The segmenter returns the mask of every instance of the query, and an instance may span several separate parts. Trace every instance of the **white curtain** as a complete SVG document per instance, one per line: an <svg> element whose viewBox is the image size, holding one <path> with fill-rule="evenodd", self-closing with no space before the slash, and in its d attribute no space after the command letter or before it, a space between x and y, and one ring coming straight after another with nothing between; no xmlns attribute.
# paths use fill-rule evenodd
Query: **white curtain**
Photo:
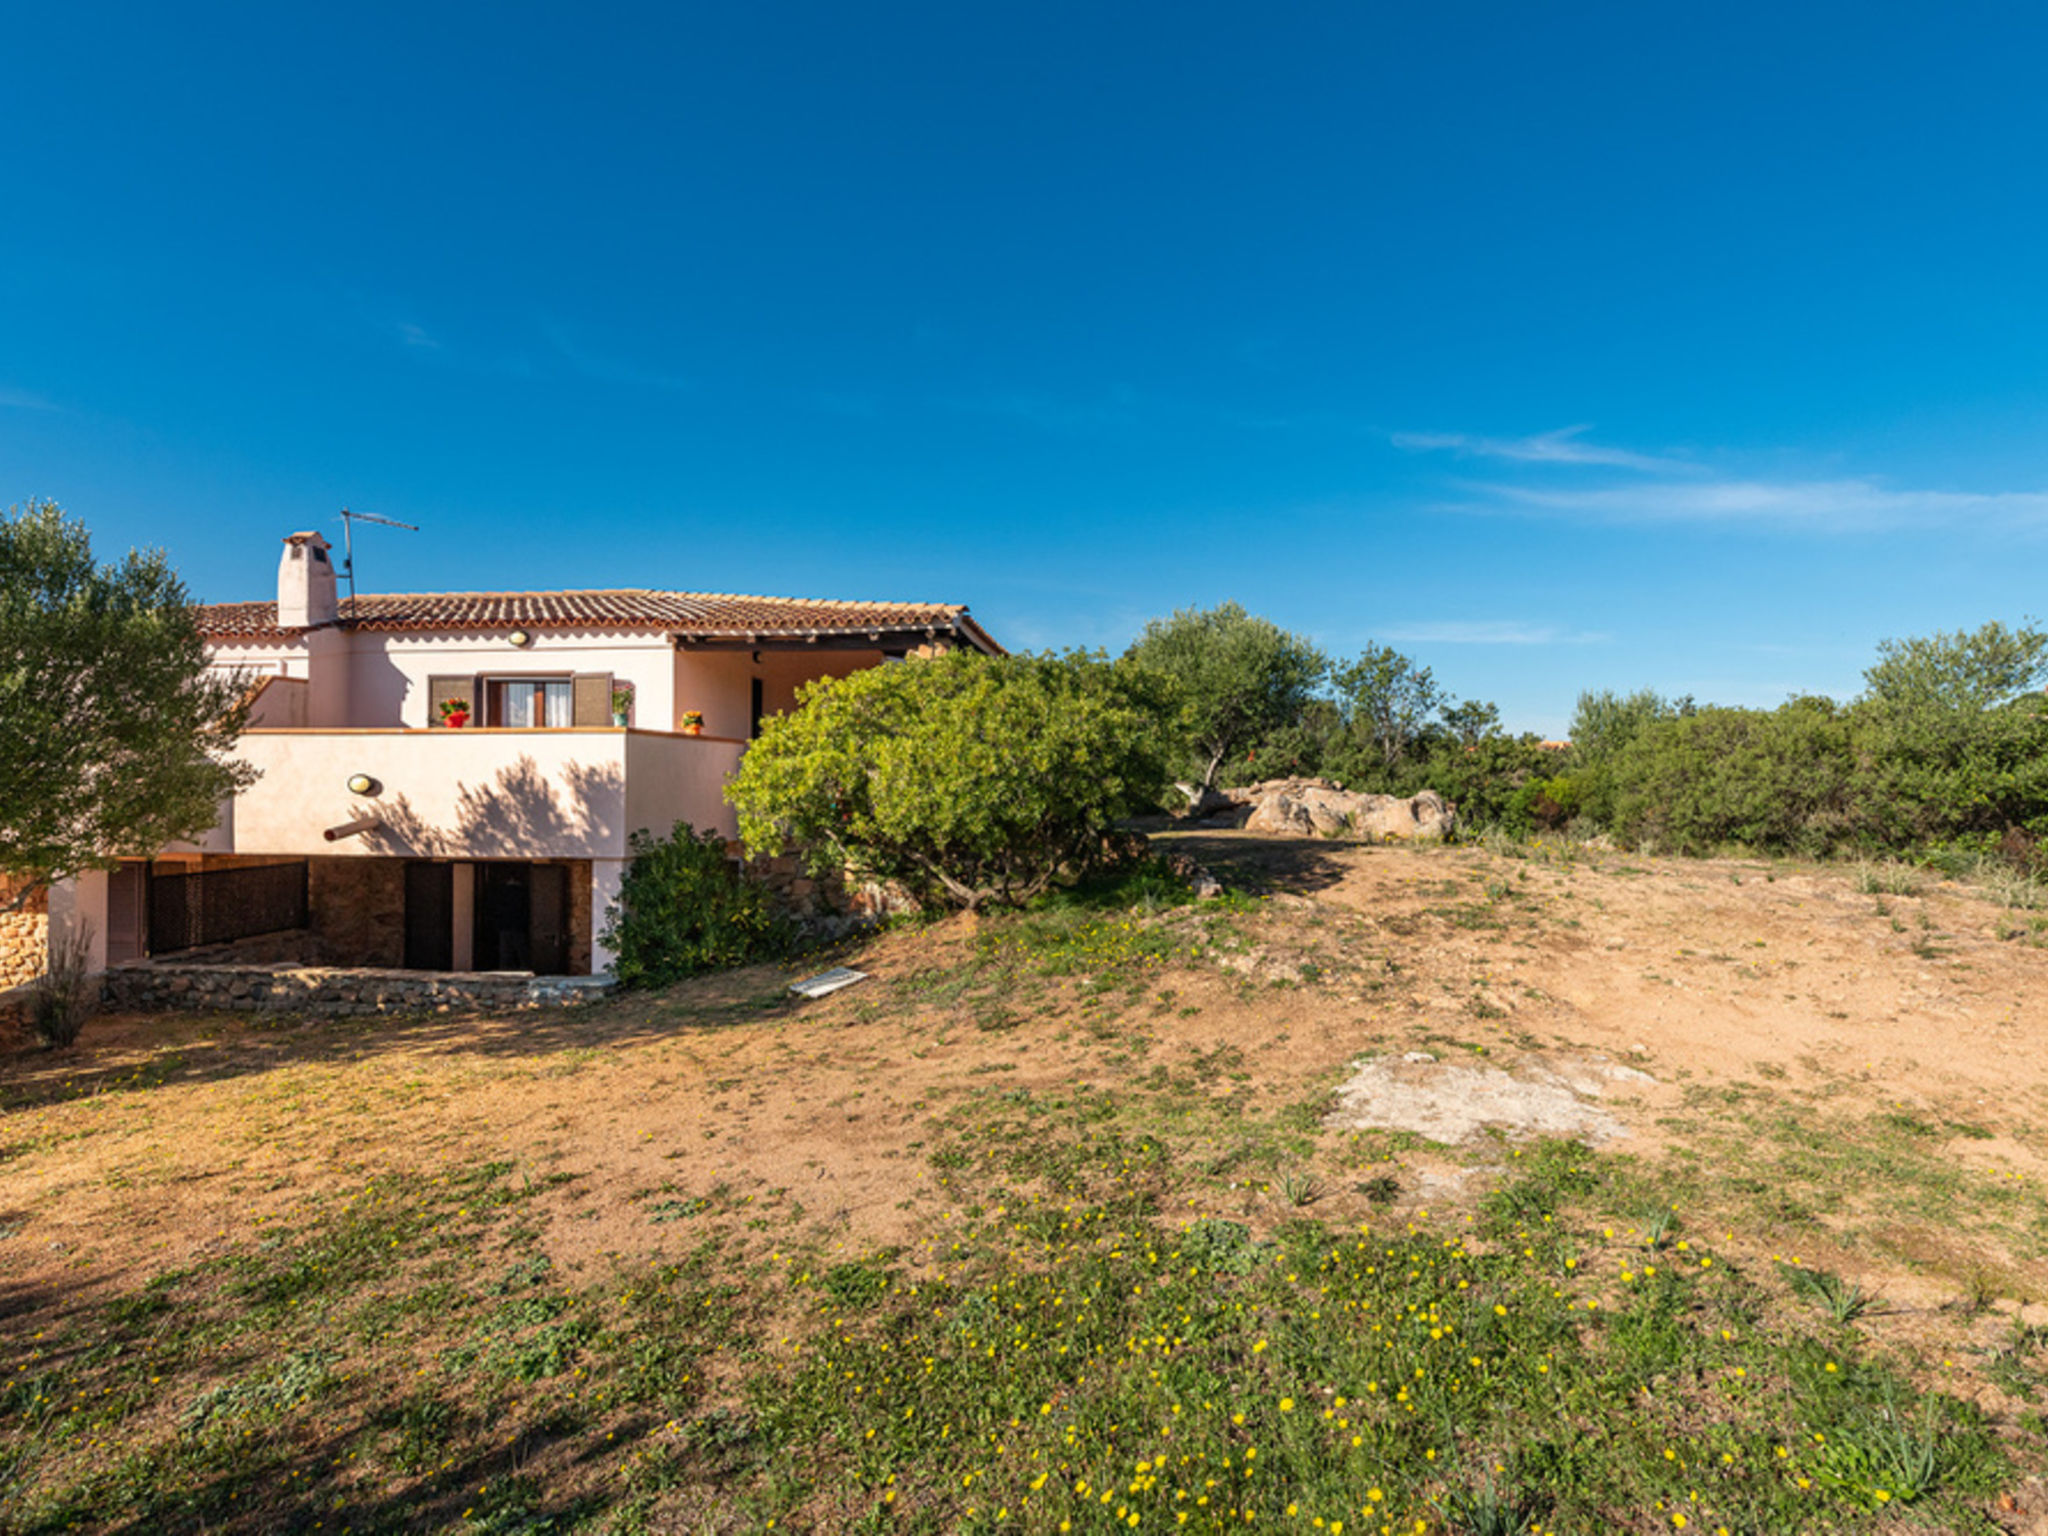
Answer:
<svg viewBox="0 0 2048 1536"><path fill-rule="evenodd" d="M567 728L573 724L573 684L568 681L513 679L492 684L497 704L493 724L509 728ZM537 695L540 708L536 719Z"/></svg>

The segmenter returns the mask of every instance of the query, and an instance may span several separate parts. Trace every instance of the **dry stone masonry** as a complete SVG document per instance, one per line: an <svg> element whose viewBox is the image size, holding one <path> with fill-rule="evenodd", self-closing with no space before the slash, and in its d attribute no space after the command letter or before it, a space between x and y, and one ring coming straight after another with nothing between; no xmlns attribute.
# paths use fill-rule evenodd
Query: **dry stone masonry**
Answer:
<svg viewBox="0 0 2048 1536"><path fill-rule="evenodd" d="M42 973L46 966L47 940L46 893L38 890L20 910L0 915L0 992L25 984ZM15 892L0 881L0 902L11 900Z"/></svg>
<svg viewBox="0 0 2048 1536"><path fill-rule="evenodd" d="M536 976L522 972L476 973L271 965L214 965L152 961L111 967L104 977L103 998L110 1007L143 1011L176 1010L298 1013L337 1016L484 1010L499 1011L570 1005L604 996L612 986L607 978L583 976Z"/></svg>

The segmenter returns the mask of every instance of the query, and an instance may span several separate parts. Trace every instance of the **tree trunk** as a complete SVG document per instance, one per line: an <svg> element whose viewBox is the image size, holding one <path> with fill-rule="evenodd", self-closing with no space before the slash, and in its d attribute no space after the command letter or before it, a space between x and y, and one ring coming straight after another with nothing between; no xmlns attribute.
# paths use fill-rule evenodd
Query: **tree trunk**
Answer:
<svg viewBox="0 0 2048 1536"><path fill-rule="evenodd" d="M41 880L31 880L13 893L11 897L0 904L0 916L8 915L19 911L38 893L46 889L48 882Z"/></svg>

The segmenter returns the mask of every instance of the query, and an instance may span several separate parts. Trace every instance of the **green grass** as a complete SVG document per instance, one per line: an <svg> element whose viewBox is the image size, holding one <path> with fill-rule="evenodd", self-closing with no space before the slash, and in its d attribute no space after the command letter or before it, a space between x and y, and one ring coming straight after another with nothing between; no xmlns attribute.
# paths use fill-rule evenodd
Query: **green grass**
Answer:
<svg viewBox="0 0 2048 1536"><path fill-rule="evenodd" d="M1914 1232L1940 1235L1946 1248L2003 1251L2022 1261L2048 1254L2048 1211L2032 1181L1992 1167L1978 1167L1957 1156L1957 1147L1989 1138L1984 1128L1962 1121L1931 1119L1897 1110L1864 1117L1747 1094L1724 1113L1699 1122L1672 1152L1669 1176L1685 1181L1697 1204L1715 1206L1726 1221L1753 1230L1820 1225L1836 1245L1867 1245L1923 1268L1941 1269L1947 1261L1911 1248Z"/></svg>
<svg viewBox="0 0 2048 1536"><path fill-rule="evenodd" d="M781 1192L709 1176L620 1192L634 1246L577 1272L545 1243L589 1188L514 1159L378 1179L261 1226L202 1261L74 1299L0 1338L0 1532L326 1533L1025 1532L1276 1530L1308 1536L1992 1529L1987 1497L2041 1466L2048 1373L2043 1331L2018 1326L1984 1353L1982 1372L2033 1416L1992 1422L1882 1326L1883 1300L1815 1265L1745 1260L1780 1229L1877 1244L1902 1219L2031 1252L2048 1251L2048 1221L2033 1188L1959 1163L1955 1147L1990 1133L1903 1107L1859 1119L1752 1084L1686 1098L1700 1126L1656 1165L1560 1142L1468 1148L1470 1215L1411 1221L1390 1213L1434 1150L1407 1132L1325 1130L1314 1082L1261 1095L1254 1047L1157 1039L1141 1067L1049 1088L975 1074L931 1098L905 1136L902 1242L873 1248ZM1120 1045L1181 1005L1156 972L1272 939L1268 909L1245 898L1189 908L1142 878L989 921L960 962L874 982L855 1006L1003 1029L1048 1010ZM1534 922L1512 881L1458 879L1422 891L1438 920L1489 936ZM1331 966L1361 965L1366 929L1333 919L1316 927ZM770 991L700 1020L707 1029L784 1016ZM160 1065L101 1091L154 1090ZM1710 1242L1736 1224L1750 1242Z"/></svg>
<svg viewBox="0 0 2048 1536"><path fill-rule="evenodd" d="M1846 1531L1882 1507L1952 1523L2007 1475L1998 1445L1975 1408L1914 1386L1907 1371L1814 1305L1783 1305L1806 1280L1749 1272L1667 1221L1612 1239L1613 1202L1639 1200L1637 1183L1572 1143L1521 1149L1473 1224L1324 1223L1292 1182L1257 1224L1177 1211L1217 1175L1139 1126L1146 1110L1101 1092L1055 1101L990 1094L955 1112L934 1154L954 1201L940 1239L839 1259L791 1228L786 1249L747 1238L736 1201L700 1203L701 1240L686 1260L567 1285L532 1241L529 1204L550 1185L503 1164L369 1186L239 1249L85 1308L19 1351L0 1403L0 1528L35 1536L66 1530L600 1532L779 1529L1030 1532L1271 1528L1386 1532L1643 1530ZM2031 1335L2009 1373L2032 1371Z"/></svg>

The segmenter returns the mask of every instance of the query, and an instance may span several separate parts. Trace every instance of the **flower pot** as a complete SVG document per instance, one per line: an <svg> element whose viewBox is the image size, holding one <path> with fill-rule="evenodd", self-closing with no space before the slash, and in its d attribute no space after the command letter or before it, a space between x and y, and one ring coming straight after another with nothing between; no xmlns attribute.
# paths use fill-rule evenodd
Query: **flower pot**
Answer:
<svg viewBox="0 0 2048 1536"><path fill-rule="evenodd" d="M627 713L623 711L614 711L612 715L612 723L615 728L626 728L628 721Z"/></svg>
<svg viewBox="0 0 2048 1536"><path fill-rule="evenodd" d="M703 732L704 726L700 723L686 724L681 728L683 733L694 736L700 736Z"/></svg>
<svg viewBox="0 0 2048 1536"><path fill-rule="evenodd" d="M447 728L454 729L464 728L469 718L467 712L452 712L444 716L444 723Z"/></svg>

